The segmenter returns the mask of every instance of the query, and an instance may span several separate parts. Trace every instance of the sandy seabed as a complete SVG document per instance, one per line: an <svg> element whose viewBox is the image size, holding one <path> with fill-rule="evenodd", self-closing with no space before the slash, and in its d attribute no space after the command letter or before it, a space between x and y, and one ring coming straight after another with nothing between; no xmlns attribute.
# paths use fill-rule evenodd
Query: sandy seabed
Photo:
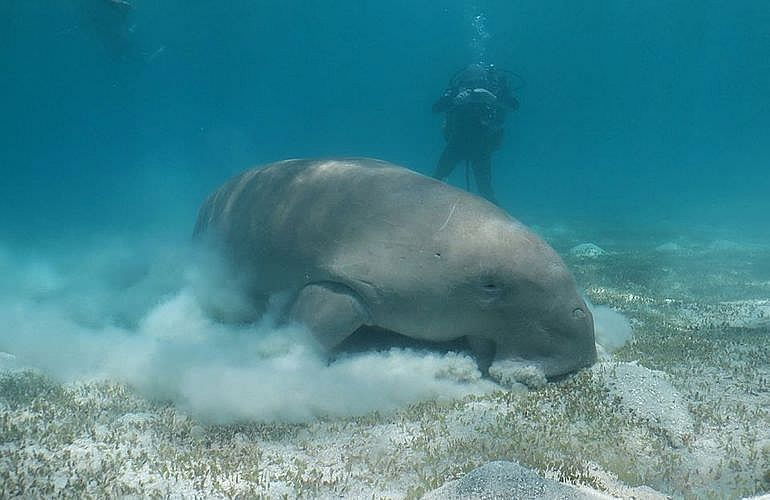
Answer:
<svg viewBox="0 0 770 500"><path fill-rule="evenodd" d="M113 497L123 495L213 498L240 496L274 498L417 498L491 460L515 460L544 476L620 497L740 498L770 492L770 245L679 237L670 241L652 237L594 239L603 252L569 252L584 241L567 230L542 231L564 257L591 301L623 313L633 325L633 339L591 369L536 390L505 390L477 377L465 357L395 351L374 355L368 363L348 359L333 372L310 372L316 379L330 376L329 381L365 375L367 365L392 371L336 393L319 384L322 398L305 397L301 413L287 413L282 405L262 414L257 400L224 418L175 385L149 391L145 378L85 376L46 370L45 359L36 365L14 350L12 323L0 338L0 368L0 497ZM273 366L283 378L308 356L294 353ZM410 384L408 375L420 368L419 385L406 399L390 393ZM149 316L131 331L163 328ZM216 379L227 398L238 397L223 378ZM358 396L369 391L383 401L361 402ZM32 328L56 328L59 322L32 322ZM243 398L267 397L262 392L244 391ZM233 404L229 399L212 400L218 405ZM150 366L157 377L171 376Z"/></svg>

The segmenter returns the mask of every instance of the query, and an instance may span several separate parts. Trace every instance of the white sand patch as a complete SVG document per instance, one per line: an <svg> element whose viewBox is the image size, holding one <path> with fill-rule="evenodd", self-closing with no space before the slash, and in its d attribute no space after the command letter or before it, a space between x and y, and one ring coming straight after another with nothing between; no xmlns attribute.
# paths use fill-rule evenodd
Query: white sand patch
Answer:
<svg viewBox="0 0 770 500"><path fill-rule="evenodd" d="M583 258L590 258L588 259L598 258L604 256L608 254L608 252L600 247L592 243L584 243L573 247L569 251L570 255L574 257Z"/></svg>
<svg viewBox="0 0 770 500"><path fill-rule="evenodd" d="M667 242L655 247L655 252L666 253L679 253L685 250L682 246L675 242Z"/></svg>
<svg viewBox="0 0 770 500"><path fill-rule="evenodd" d="M656 425L669 439L674 446L681 447L687 441L691 440L694 430L693 419L688 410L685 398L671 385L665 373L649 369L634 363L624 363L602 362L591 368L604 382L610 390L611 395L617 398L618 403L627 411Z"/></svg>

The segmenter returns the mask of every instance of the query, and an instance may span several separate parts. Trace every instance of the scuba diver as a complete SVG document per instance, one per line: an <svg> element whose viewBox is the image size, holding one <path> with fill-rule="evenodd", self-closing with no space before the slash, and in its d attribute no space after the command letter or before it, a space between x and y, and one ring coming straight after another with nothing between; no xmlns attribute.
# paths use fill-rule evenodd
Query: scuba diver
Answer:
<svg viewBox="0 0 770 500"><path fill-rule="evenodd" d="M480 194L496 204L491 182L491 154L500 147L503 135L503 126L506 110L517 110L519 103L513 95L507 76L490 64L474 63L461 70L451 79L445 92L433 105L432 109L434 113L446 112L443 130L446 144L433 177L442 180L448 178L458 162L465 160L473 172Z"/></svg>

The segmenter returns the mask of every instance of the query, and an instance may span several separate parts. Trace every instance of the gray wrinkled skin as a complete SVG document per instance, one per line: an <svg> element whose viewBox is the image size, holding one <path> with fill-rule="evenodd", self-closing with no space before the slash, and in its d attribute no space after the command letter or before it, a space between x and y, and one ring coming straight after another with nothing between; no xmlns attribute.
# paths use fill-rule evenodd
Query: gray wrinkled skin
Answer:
<svg viewBox="0 0 770 500"><path fill-rule="evenodd" d="M418 340L447 341L466 336L481 358L522 361L537 366L549 377L562 375L592 364L596 357L592 316L578 292L574 280L559 256L541 239L497 207L483 199L407 169L374 159L340 159L336 160L288 160L249 170L235 177L210 196L201 208L195 232L216 242L240 277L248 276L248 294L256 299L275 292L290 290L289 318L307 324L324 347L331 350L361 326L377 326Z"/></svg>

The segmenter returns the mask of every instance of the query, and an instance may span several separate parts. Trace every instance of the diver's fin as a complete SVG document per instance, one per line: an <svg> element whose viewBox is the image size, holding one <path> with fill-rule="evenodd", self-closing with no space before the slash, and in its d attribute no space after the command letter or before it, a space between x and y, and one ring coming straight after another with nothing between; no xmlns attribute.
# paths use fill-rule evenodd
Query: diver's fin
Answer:
<svg viewBox="0 0 770 500"><path fill-rule="evenodd" d="M293 303L289 315L289 319L305 325L310 329L321 346L328 351L332 350L364 324L366 324L369 316L358 295L350 288L342 284L334 282L321 282L309 284L302 288Z"/></svg>

